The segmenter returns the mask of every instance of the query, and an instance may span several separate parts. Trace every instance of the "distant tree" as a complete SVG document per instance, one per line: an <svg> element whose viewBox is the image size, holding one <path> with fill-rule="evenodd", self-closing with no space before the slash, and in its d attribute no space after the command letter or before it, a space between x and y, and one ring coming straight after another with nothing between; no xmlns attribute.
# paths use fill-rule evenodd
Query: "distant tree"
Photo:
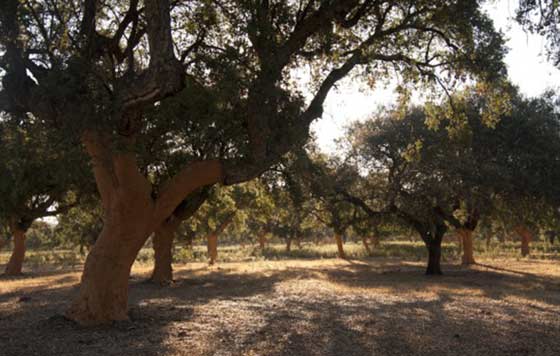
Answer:
<svg viewBox="0 0 560 356"><path fill-rule="evenodd" d="M13 246L13 251L5 270L6 275L16 275L21 274L25 253L25 235L28 230L37 219L58 215L66 212L78 203L77 187L88 186L89 175L85 174L88 168L85 164L84 156L79 148L57 143L47 136L39 123L21 123L0 120L0 196L0 223L8 227L12 236Z"/></svg>
<svg viewBox="0 0 560 356"><path fill-rule="evenodd" d="M377 190L386 192L385 200L395 212L417 230L432 254L437 256L443 235L449 226L456 227L463 236L463 264L475 263L472 253L472 234L482 216L491 213L495 199L507 200L509 204L517 204L522 201L544 199L553 203L558 195L554 182L559 162L559 121L551 102L546 97L527 101L512 92L512 109L490 128L483 119L480 109L485 99L472 92L465 92L456 97L455 105L465 105L464 117L449 116L437 122L444 127L429 127L429 117L424 114L424 110L414 109L403 119L388 115L363 123L358 123L352 128L353 152L362 168L368 170L371 178L378 182ZM436 265L427 273L440 273L439 264L430 258L429 265ZM443 110L448 115L454 112Z"/></svg>
<svg viewBox="0 0 560 356"><path fill-rule="evenodd" d="M524 28L530 32L544 36L548 41L548 53L549 57L553 62L555 66L560 67L560 5L557 0L520 0L516 15L516 19Z"/></svg>

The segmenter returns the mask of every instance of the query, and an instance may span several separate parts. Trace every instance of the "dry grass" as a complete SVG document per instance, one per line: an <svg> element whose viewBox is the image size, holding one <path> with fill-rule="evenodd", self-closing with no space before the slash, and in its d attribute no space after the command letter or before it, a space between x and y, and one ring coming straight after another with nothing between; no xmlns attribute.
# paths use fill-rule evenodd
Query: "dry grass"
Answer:
<svg viewBox="0 0 560 356"><path fill-rule="evenodd" d="M560 267L556 261L481 260L483 265L468 269L446 264L444 277L427 277L423 275L423 262L380 258L345 261L334 259L238 262L223 263L211 268L201 262L176 267L176 283L168 288L142 283L150 269L146 264L136 264L131 281L131 322L90 329L80 328L54 315L62 313L75 293L80 273L76 271L35 270L20 278L0 280L0 355L315 355L560 355Z"/></svg>

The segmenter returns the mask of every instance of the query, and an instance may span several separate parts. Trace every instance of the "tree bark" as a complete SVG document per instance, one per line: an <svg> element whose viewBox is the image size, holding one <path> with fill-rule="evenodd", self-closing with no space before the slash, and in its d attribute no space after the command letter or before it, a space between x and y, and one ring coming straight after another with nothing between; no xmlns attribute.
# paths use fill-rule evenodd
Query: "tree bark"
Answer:
<svg viewBox="0 0 560 356"><path fill-rule="evenodd" d="M86 259L79 292L66 314L68 318L82 325L92 325L127 319L128 297L128 281L131 268L139 251L149 237L173 212L183 199L198 188L221 181L223 177L220 161L201 161L191 163L159 190L157 199L152 198L152 187L149 181L140 173L133 152L115 153L110 150L111 145L97 134L88 131L83 137L84 146L92 160L92 165L104 212L104 226L98 238Z"/></svg>
<svg viewBox="0 0 560 356"><path fill-rule="evenodd" d="M530 242L531 242L533 238L532 234L526 227L522 226L517 226L515 230L517 232L521 239L521 253L524 258L530 254Z"/></svg>
<svg viewBox="0 0 560 356"><path fill-rule="evenodd" d="M335 240L337 245L338 257L344 259L346 259L347 258L345 252L344 253L343 241L342 236L339 234L335 234Z"/></svg>
<svg viewBox="0 0 560 356"><path fill-rule="evenodd" d="M206 187L189 195L175 210L172 215L161 224L156 230L153 237L154 261L154 269L150 281L162 285L166 285L173 282L172 267L172 253L174 238L177 230L183 221L194 215L199 208L206 200L208 196L209 188ZM186 241L188 242L192 251L192 234L189 232L190 241Z"/></svg>
<svg viewBox="0 0 560 356"><path fill-rule="evenodd" d="M468 229L459 229L458 232L462 239L463 250L462 261L462 265L468 265L477 264L474 258L474 254L473 235L472 237L473 231Z"/></svg>
<svg viewBox="0 0 560 356"><path fill-rule="evenodd" d="M22 268L26 250L25 243L25 231L14 225L11 229L13 237L13 243L14 247L10 258L5 270L5 275L11 276L22 275Z"/></svg>
<svg viewBox="0 0 560 356"><path fill-rule="evenodd" d="M218 254L217 250L218 242L218 237L233 221L234 215L235 217L236 212L233 212L228 215L220 225L216 228L214 232L207 236L208 244L208 250L209 264L212 265L216 262Z"/></svg>
<svg viewBox="0 0 560 356"><path fill-rule="evenodd" d="M209 265L214 265L217 259L217 236L215 233L211 233L207 238L207 246L209 262Z"/></svg>
<svg viewBox="0 0 560 356"><path fill-rule="evenodd" d="M286 252L291 252L291 246L292 240L290 237L286 239Z"/></svg>
<svg viewBox="0 0 560 356"><path fill-rule="evenodd" d="M172 254L174 235L179 224L174 221L163 223L155 232L152 240L154 252L154 268L149 281L162 285L173 283Z"/></svg>
<svg viewBox="0 0 560 356"><path fill-rule="evenodd" d="M368 242L368 238L366 236L362 236L362 241L365 249L368 255L368 256L372 256L373 254Z"/></svg>
<svg viewBox="0 0 560 356"><path fill-rule="evenodd" d="M440 266L441 256L441 240L439 241L436 240L426 244L429 253L428 260L428 265L426 271L426 275L442 275L441 264Z"/></svg>
<svg viewBox="0 0 560 356"><path fill-rule="evenodd" d="M261 250L264 250L266 247L266 234L262 233L261 233L258 238L259 240L259 246Z"/></svg>

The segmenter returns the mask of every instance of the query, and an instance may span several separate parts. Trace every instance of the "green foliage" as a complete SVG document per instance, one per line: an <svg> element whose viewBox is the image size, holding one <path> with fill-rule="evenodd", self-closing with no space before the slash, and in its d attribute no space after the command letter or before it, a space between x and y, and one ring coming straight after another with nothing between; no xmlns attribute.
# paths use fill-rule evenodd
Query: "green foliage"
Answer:
<svg viewBox="0 0 560 356"><path fill-rule="evenodd" d="M16 223L22 230L27 230L34 220L47 216L52 216L64 211L77 202L80 194L85 193L91 185L83 153L79 147L71 146L59 141L54 142L40 122L25 122L21 123L10 120L1 120L0 125L0 194L4 197L0 201L0 222L7 225Z"/></svg>
<svg viewBox="0 0 560 356"><path fill-rule="evenodd" d="M560 66L560 31L559 27L560 15L560 8L558 0L520 0L516 15L516 19L526 30L546 37L548 41L548 52L549 56L553 61L556 66Z"/></svg>

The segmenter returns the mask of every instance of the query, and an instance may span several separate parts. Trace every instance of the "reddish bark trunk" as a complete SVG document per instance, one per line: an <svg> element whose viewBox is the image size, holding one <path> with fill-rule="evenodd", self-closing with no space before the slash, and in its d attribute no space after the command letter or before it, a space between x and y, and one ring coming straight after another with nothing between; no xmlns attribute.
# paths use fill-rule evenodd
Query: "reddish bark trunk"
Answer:
<svg viewBox="0 0 560 356"><path fill-rule="evenodd" d="M235 215L235 211L228 216L226 218L222 223L222 224L217 227L215 231L208 236L208 250L209 264L212 265L216 262L218 254L217 248L218 244L218 237L233 221Z"/></svg>
<svg viewBox="0 0 560 356"><path fill-rule="evenodd" d="M474 251L473 234L472 236L473 231L468 229L461 229L457 231L462 238L463 251L462 260L462 265L469 265L476 264L474 257Z"/></svg>
<svg viewBox="0 0 560 356"><path fill-rule="evenodd" d="M25 243L25 231L21 229L16 226L12 226L11 230L13 237L13 243L14 247L10 258L5 270L5 275L14 276L22 274L22 268L26 250Z"/></svg>
<svg viewBox="0 0 560 356"><path fill-rule="evenodd" d="M286 245L286 252L291 252L291 246L292 240L291 238L287 238Z"/></svg>
<svg viewBox="0 0 560 356"><path fill-rule="evenodd" d="M172 254L174 235L179 224L173 220L172 221L163 223L155 232L153 237L154 261L154 268L150 280L151 282L163 285L173 283Z"/></svg>
<svg viewBox="0 0 560 356"><path fill-rule="evenodd" d="M261 250L264 250L266 247L266 234L263 233L259 235L259 246Z"/></svg>
<svg viewBox="0 0 560 356"><path fill-rule="evenodd" d="M338 257L344 259L346 259L346 256L343 245L343 240L340 234L335 234L335 240L337 245Z"/></svg>
<svg viewBox="0 0 560 356"><path fill-rule="evenodd" d="M207 236L207 247L208 251L209 265L214 265L217 259L217 234L213 233Z"/></svg>
<svg viewBox="0 0 560 356"><path fill-rule="evenodd" d="M518 226L515 230L521 238L521 253L524 258L530 254L530 242L531 242L533 238L532 234L526 227L522 226Z"/></svg>
<svg viewBox="0 0 560 356"><path fill-rule="evenodd" d="M110 144L94 133L88 132L82 139L91 159L98 190L100 194L104 211L104 225L101 233L86 259L79 292L66 314L71 319L83 325L92 325L127 319L128 295L128 282L130 271L138 252L155 229L163 223L186 196L200 187L220 181L222 177L221 164L217 161L194 162L180 172L159 190L157 199L152 198L152 185L140 172L133 153L115 153L110 151Z"/></svg>

